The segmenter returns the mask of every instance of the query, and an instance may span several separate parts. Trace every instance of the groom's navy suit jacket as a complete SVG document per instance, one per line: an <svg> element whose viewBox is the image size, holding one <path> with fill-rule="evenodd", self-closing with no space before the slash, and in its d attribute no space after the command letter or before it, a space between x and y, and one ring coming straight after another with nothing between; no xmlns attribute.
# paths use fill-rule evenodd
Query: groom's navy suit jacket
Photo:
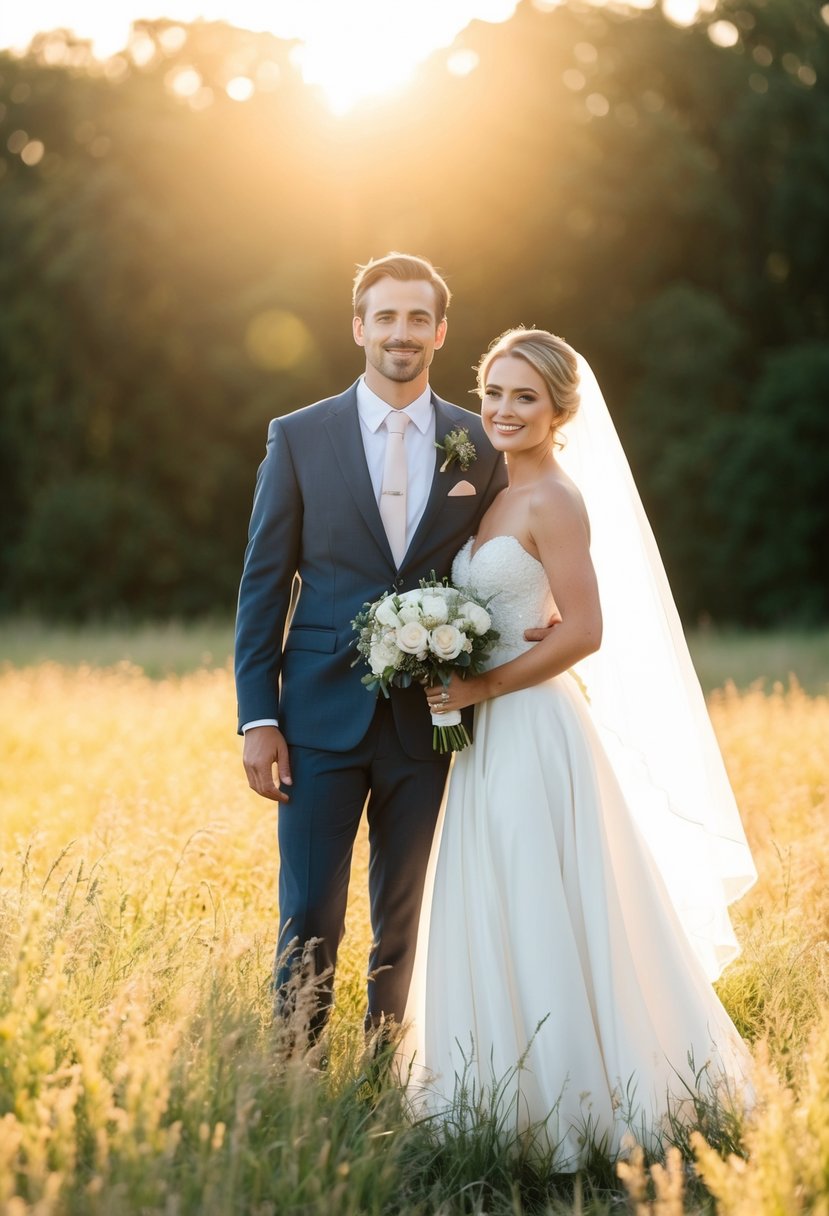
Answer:
<svg viewBox="0 0 829 1216"><path fill-rule="evenodd" d="M444 454L436 449L434 474L426 507L400 568L396 569L371 483L360 428L355 384L343 393L270 422L266 456L259 469L238 605L236 655L239 725L264 718L276 718L289 744L346 753L357 745L369 728L377 699L360 682L365 666L351 667L356 656L352 621L365 602L377 599L384 591L409 589L434 570L439 578L449 574L454 554L476 530L480 516L506 482L505 462L486 439L478 416L433 396L438 442L457 426L467 427L478 454L465 472L454 462L445 473L438 472ZM421 688L392 690L392 706L398 735L406 753L416 759L432 759L431 723ZM471 483L476 494L450 495L460 480ZM300 578L299 594L288 624L295 574Z"/></svg>

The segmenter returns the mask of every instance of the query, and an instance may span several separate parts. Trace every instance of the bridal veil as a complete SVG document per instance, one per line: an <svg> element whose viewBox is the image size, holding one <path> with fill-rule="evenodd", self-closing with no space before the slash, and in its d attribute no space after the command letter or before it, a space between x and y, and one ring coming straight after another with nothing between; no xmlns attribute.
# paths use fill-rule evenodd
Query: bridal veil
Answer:
<svg viewBox="0 0 829 1216"><path fill-rule="evenodd" d="M734 798L658 550L627 461L596 378L586 361L579 355L581 407L563 432L565 445L558 458L583 495L591 524L591 552L597 575L604 621L603 642L598 652L579 663L576 670L591 705L592 716L631 809L651 849L679 917L709 977L714 980L739 950L727 909L757 878Z"/></svg>

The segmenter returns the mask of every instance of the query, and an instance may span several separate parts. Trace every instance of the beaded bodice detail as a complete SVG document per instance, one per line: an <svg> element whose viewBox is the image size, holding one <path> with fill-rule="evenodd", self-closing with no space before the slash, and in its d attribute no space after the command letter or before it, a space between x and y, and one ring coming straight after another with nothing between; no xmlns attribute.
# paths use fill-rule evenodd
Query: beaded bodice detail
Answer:
<svg viewBox="0 0 829 1216"><path fill-rule="evenodd" d="M487 608L501 637L487 664L491 667L505 663L535 644L524 639L524 629L544 626L548 623L553 605L553 598L544 568L512 535L499 535L487 541L473 554L475 538L470 538L456 556L452 568L453 585L467 588L483 599L492 596Z"/></svg>

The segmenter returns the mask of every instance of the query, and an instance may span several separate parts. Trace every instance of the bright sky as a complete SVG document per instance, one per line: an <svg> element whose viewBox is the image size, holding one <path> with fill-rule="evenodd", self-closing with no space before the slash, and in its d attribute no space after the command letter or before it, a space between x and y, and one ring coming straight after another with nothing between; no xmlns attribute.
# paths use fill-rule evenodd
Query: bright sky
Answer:
<svg viewBox="0 0 829 1216"><path fill-rule="evenodd" d="M439 47L448 47L473 18L499 22L510 18L518 0L419 0L418 4L396 3L392 0L72 0L32 0L28 3L7 3L0 8L0 46L24 50L35 32L58 28L71 29L77 36L93 39L95 53L103 58L126 47L133 19L163 17L186 23L199 18L228 21L237 26L301 41L297 62L307 83L321 84L333 109L343 112L360 96L383 92L404 84L418 63Z"/></svg>
<svg viewBox="0 0 829 1216"><path fill-rule="evenodd" d="M449 47L461 31L475 18L491 22L504 22L514 13L518 0L418 0L417 4L391 0L71 0L32 0L22 3L6 2L0 9L0 46L24 50L35 32L61 28L72 30L78 37L93 39L95 53L103 58L125 48L133 19L163 17L187 23L198 18L228 21L237 26L300 41L296 60L306 82L321 85L334 112L344 113L361 97L386 92L405 84L417 65L437 49ZM690 24L702 8L709 8L711 0L661 0L667 15L681 24ZM460 75L475 68L475 56L459 50L448 66ZM658 0L627 0L631 8L648 8ZM554 8L561 0L532 0L541 10Z"/></svg>

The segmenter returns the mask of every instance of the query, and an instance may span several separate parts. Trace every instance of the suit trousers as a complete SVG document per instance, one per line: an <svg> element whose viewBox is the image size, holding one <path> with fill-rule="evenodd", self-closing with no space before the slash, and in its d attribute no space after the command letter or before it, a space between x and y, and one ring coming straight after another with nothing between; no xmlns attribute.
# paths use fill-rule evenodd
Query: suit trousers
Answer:
<svg viewBox="0 0 829 1216"><path fill-rule="evenodd" d="M370 851L369 888L373 941L368 962L368 992L367 1029L390 1017L402 1022L411 977L426 869L451 757L436 754L427 761L409 758L400 743L389 700L379 695L370 727L358 747L344 753L292 746L290 801L278 810L280 927L276 967L277 1004L287 1016L295 998L298 971L308 980L313 976L315 1009L310 1021L311 1034L316 1037L325 1024L331 1004L337 953L344 932L347 895L353 847L363 810L367 806Z"/></svg>

